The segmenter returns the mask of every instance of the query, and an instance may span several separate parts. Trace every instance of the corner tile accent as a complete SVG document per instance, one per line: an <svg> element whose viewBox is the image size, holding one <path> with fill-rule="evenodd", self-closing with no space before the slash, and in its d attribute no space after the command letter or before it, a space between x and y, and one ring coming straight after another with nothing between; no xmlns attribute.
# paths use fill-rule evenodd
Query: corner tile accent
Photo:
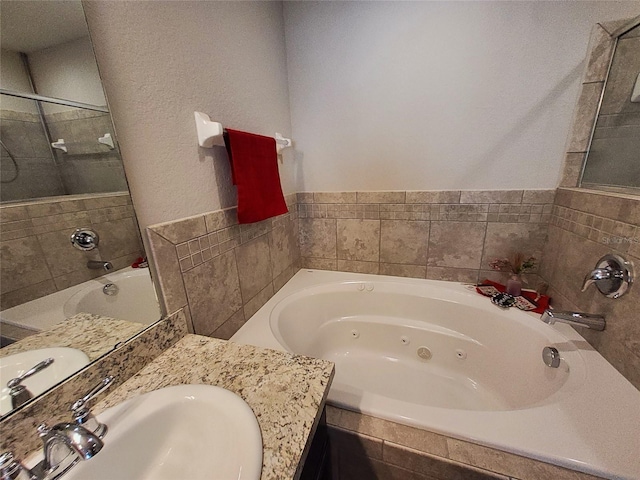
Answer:
<svg viewBox="0 0 640 480"><path fill-rule="evenodd" d="M116 270L129 266L144 252L129 193L125 193L73 196L69 198L59 197L49 200L0 206L0 239L1 255L0 262L2 291L0 308L5 309L39 298L102 275L100 270L89 270L86 266L87 260L102 259L110 261ZM82 252L73 248L69 242L70 235L78 227L91 227L100 235L100 244L93 252Z"/></svg>
<svg viewBox="0 0 640 480"><path fill-rule="evenodd" d="M289 213L257 223L238 225L236 207L147 227L151 258L156 268L162 305L165 312L170 313L188 306L193 333L227 339L280 288L296 272L300 262L300 250L298 236L297 196L293 194L286 197Z"/></svg>
<svg viewBox="0 0 640 480"><path fill-rule="evenodd" d="M41 397L36 401L10 415L1 421L0 449L13 451L16 456L23 459L31 452L40 447L41 443L36 430L39 423L46 422L50 425L70 420L70 405L109 374L116 377L113 385L97 398L105 397L168 348L172 346L186 334L186 321L184 312L178 311L173 315L158 322L96 361Z"/></svg>

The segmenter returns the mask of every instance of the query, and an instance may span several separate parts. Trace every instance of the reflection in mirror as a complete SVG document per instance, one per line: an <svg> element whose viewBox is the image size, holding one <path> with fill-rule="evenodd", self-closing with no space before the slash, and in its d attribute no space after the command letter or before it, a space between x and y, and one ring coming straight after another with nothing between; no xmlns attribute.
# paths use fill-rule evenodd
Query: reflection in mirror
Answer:
<svg viewBox="0 0 640 480"><path fill-rule="evenodd" d="M37 2L16 0L2 3L1 21L0 122L0 307L0 336L2 340L0 380L4 406L10 393L6 386L8 381L33 367L22 353L54 347L68 347L82 352L91 363L159 319L160 313L150 276L113 128L80 1L57 1ZM49 366L25 379L24 385L33 388L32 397L66 378L68 371L60 370L64 361L58 358ZM89 228L98 234L99 242L92 251L79 251L72 246L70 236L77 228Z"/></svg>
<svg viewBox="0 0 640 480"><path fill-rule="evenodd" d="M640 98L634 98L634 91L640 92L640 25L619 36L608 75L591 143L583 172L581 186L591 188L625 189L631 193L640 194Z"/></svg>

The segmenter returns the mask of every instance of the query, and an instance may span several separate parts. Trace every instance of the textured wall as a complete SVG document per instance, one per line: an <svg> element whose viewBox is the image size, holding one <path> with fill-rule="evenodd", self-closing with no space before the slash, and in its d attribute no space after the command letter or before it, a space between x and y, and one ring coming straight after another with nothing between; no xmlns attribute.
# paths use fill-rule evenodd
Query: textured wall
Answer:
<svg viewBox="0 0 640 480"><path fill-rule="evenodd" d="M5 309L52 293L102 275L104 271L87 269L86 262L91 259L109 261L118 269L129 266L143 251L129 193L94 196L87 196L0 206L0 226L1 308ZM99 247L90 252L83 252L73 248L69 241L70 234L78 227L92 227L100 237Z"/></svg>
<svg viewBox="0 0 640 480"><path fill-rule="evenodd" d="M638 2L285 2L287 53L293 131L303 170L301 191L489 189L556 188L566 139L584 65L583 61L590 29L595 22L638 15Z"/></svg>
<svg viewBox="0 0 640 480"><path fill-rule="evenodd" d="M89 1L84 3L91 36L117 133L136 210L142 227L232 206L236 203L235 187L231 186L230 171L224 148L203 149L198 147L193 112L202 111L229 127L271 136L278 132L288 137L291 133L282 11L280 2L211 2L205 1L149 2L126 1L118 2ZM280 168L284 194L296 191L292 153L286 151Z"/></svg>

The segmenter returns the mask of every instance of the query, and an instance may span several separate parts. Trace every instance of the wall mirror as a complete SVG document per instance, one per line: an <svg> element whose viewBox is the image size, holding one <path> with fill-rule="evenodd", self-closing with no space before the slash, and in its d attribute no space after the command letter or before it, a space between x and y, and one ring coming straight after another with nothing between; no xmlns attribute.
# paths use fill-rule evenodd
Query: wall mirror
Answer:
<svg viewBox="0 0 640 480"><path fill-rule="evenodd" d="M107 103L100 78L81 1L39 1L2 1L0 42L2 67L0 78L0 288L0 323L2 342L0 353L1 417L16 411L6 383L47 358L54 358L53 362L22 382L35 398L159 319L160 312L148 269L140 258L145 256ZM98 246L89 252L73 248L69 237L77 229L86 227L98 233ZM99 319L95 314L116 318L112 321ZM79 359L76 363L67 359L76 354Z"/></svg>
<svg viewBox="0 0 640 480"><path fill-rule="evenodd" d="M617 38L614 54L610 65L589 148L583 169L580 187L605 189L640 195L640 25L635 24Z"/></svg>

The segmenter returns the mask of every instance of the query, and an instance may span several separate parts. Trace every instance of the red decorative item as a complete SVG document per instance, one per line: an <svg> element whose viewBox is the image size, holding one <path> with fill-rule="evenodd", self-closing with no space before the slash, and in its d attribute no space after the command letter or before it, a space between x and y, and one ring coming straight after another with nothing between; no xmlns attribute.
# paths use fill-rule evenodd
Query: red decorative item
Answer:
<svg viewBox="0 0 640 480"><path fill-rule="evenodd" d="M235 130L226 129L225 141L232 168L233 183L237 186L238 196L238 220L240 224L252 223L283 214L288 212L282 191L277 162L276 142L274 138L249 133Z"/></svg>
<svg viewBox="0 0 640 480"><path fill-rule="evenodd" d="M541 314L549 307L550 297L546 295L542 295L538 298L537 292L523 290L521 293L522 296L534 302L539 306L535 309L530 311ZM485 285L490 285L494 287L501 292L507 291L505 286L499 283L486 279L481 283Z"/></svg>

